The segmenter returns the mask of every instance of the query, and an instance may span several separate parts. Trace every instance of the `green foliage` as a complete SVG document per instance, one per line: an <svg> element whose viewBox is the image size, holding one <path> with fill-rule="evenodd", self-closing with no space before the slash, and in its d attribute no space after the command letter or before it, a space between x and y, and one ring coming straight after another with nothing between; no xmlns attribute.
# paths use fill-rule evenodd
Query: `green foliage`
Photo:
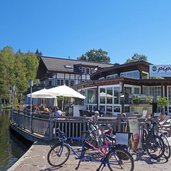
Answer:
<svg viewBox="0 0 171 171"><path fill-rule="evenodd" d="M93 49L89 51L84 54L80 57L77 59L82 60L83 60L95 62L104 63L109 64L110 62L110 57L108 56L108 52L105 51L101 49L96 50L94 49Z"/></svg>
<svg viewBox="0 0 171 171"><path fill-rule="evenodd" d="M134 62L144 60L142 61L147 61L147 57L144 55L140 55L136 53L132 56L134 57L132 57L128 59L127 59L126 63Z"/></svg>
<svg viewBox="0 0 171 171"><path fill-rule="evenodd" d="M160 96L157 101L157 103L160 107L161 105L161 112L165 114L165 107L169 104L169 100L165 97L162 97Z"/></svg>
<svg viewBox="0 0 171 171"><path fill-rule="evenodd" d="M135 98L134 96L132 100L133 104L140 104L141 103L141 99L137 96L135 96Z"/></svg>
<svg viewBox="0 0 171 171"><path fill-rule="evenodd" d="M12 85L15 85L16 94L16 98L19 94L23 94L28 89L29 85L29 80L32 79L35 83L36 78L37 70L39 62L36 54L30 52L24 53L22 53L19 49L19 51L15 53L13 50L13 48L9 46L5 46L0 52L0 99L5 99L9 100L9 92Z"/></svg>
<svg viewBox="0 0 171 171"><path fill-rule="evenodd" d="M10 85L14 84L15 82L15 76L13 71L14 69L14 53L12 48L8 46L6 47L0 51L0 62L1 60L0 69L0 98L6 98L4 97L8 96L9 88L10 90Z"/></svg>
<svg viewBox="0 0 171 171"><path fill-rule="evenodd" d="M163 107L167 106L169 104L169 100L165 97L159 97L157 101L157 104Z"/></svg>
<svg viewBox="0 0 171 171"><path fill-rule="evenodd" d="M148 104L152 103L153 99L150 97L148 97L145 99Z"/></svg>

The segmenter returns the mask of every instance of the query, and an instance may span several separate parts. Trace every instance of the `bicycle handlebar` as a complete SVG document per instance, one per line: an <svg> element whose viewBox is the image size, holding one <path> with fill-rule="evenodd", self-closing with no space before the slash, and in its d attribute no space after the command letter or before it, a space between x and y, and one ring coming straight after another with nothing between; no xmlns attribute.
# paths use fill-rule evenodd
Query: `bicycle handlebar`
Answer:
<svg viewBox="0 0 171 171"><path fill-rule="evenodd" d="M56 135L58 132L60 136L63 136L64 134L64 132L59 129L61 128L56 128Z"/></svg>

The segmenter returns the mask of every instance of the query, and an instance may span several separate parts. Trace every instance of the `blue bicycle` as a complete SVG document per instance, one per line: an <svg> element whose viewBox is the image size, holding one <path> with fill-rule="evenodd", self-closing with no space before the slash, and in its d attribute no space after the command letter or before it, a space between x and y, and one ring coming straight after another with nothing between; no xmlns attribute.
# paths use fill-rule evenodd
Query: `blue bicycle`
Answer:
<svg viewBox="0 0 171 171"><path fill-rule="evenodd" d="M80 137L76 138L72 137L73 138L69 138L65 137L64 132L60 131L59 127L58 129L57 127L56 131L58 139L57 143L54 145L52 147L48 153L47 157L48 163L52 166L57 167L63 165L68 159L70 155L71 151L72 151L74 155L78 158L80 158L81 157L80 152L80 150L82 151L82 149L81 149L76 151L69 143L66 142L69 141L81 141L81 139Z"/></svg>
<svg viewBox="0 0 171 171"><path fill-rule="evenodd" d="M72 152L75 156L75 158L79 160L78 164L75 169L78 170L79 167L82 161L99 162L101 163L99 167L96 171L101 171L99 170L107 165L110 170L111 171L116 170L129 171L133 171L134 169L134 162L132 157L130 153L119 145L114 144L108 146L108 151L106 152L101 151L101 148L96 146L96 147L89 141L91 132L87 131L82 134L84 134L83 138L69 138L65 137L64 133L58 129L57 130L58 138L58 142L52 147L48 153L47 158L48 162L51 166L58 167L63 165L68 159L71 153ZM77 150L71 146L70 145L70 144L66 142L70 140L73 141L79 141L83 142L81 148L77 149ZM111 137L107 135L108 136L106 137L110 139L110 141L115 141L115 138ZM105 143L104 146L106 147Z"/></svg>

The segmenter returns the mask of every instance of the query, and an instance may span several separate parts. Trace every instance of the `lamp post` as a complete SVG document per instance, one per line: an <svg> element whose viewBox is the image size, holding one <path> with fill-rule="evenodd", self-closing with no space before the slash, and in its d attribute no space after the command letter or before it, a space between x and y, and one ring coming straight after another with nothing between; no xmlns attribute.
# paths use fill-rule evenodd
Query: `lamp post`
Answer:
<svg viewBox="0 0 171 171"><path fill-rule="evenodd" d="M33 80L31 80L29 81L30 89L30 132L32 133L33 132L32 125L32 92Z"/></svg>

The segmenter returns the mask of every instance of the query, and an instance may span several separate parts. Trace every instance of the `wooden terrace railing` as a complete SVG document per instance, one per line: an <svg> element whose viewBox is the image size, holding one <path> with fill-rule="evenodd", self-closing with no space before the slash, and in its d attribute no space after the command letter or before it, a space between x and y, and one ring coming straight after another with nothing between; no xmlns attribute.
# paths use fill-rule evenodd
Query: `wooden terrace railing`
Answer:
<svg viewBox="0 0 171 171"><path fill-rule="evenodd" d="M81 132L86 130L87 120L91 118L89 117L84 117L86 116L80 117L73 117L69 116L57 118L52 116L52 114L33 114L31 118L30 117L30 113L28 113L21 111L13 111L10 116L10 120L12 125L22 130L24 130L30 133L31 134L35 134L41 138L42 139L51 140L55 138L56 136L55 131L58 127L63 131L64 131L67 137L77 137L81 136ZM128 128L127 122L122 122L120 118L112 117L100 117L97 123L100 124L107 124L111 126L115 132L125 132L129 131L129 126Z"/></svg>

